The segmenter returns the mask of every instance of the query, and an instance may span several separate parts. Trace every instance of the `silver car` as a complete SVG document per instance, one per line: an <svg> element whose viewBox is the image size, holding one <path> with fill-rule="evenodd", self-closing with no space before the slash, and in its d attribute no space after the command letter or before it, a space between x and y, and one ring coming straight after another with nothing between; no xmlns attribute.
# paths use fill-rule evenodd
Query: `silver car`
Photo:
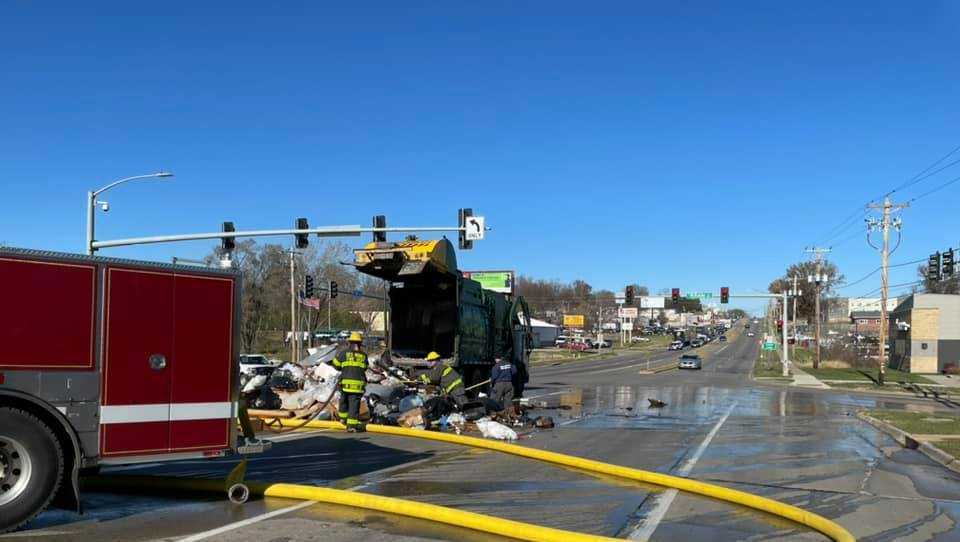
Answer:
<svg viewBox="0 0 960 542"><path fill-rule="evenodd" d="M681 369L689 369L702 370L702 361L700 356L692 354L685 354L680 357L678 368Z"/></svg>

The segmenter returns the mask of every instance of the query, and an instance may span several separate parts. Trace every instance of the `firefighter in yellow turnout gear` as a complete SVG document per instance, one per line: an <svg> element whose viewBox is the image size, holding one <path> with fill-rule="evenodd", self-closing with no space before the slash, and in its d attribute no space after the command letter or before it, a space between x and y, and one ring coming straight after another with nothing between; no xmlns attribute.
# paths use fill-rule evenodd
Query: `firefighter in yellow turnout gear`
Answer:
<svg viewBox="0 0 960 542"><path fill-rule="evenodd" d="M450 366L439 362L440 356L437 352L430 352L425 359L436 364L426 372L420 375L420 379L423 383L437 385L440 389L441 394L452 398L458 408L462 409L463 405L468 402L464 384L460 374Z"/></svg>
<svg viewBox="0 0 960 542"><path fill-rule="evenodd" d="M366 371L368 367L367 356L361 347L362 337L358 332L352 332L348 340L349 344L348 349L338 354L331 362L332 366L340 372L339 388L340 396L338 413L340 422L346 426L348 432L359 432L365 430L359 419L359 411L366 384Z"/></svg>

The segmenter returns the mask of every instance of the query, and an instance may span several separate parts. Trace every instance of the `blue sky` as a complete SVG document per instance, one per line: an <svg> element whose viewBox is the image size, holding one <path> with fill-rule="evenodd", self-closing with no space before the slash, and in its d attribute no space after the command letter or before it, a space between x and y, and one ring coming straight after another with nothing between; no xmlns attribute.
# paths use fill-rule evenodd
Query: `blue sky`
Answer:
<svg viewBox="0 0 960 542"><path fill-rule="evenodd" d="M0 240L8 245L82 251L85 191L119 177L166 169L176 173L175 181L125 185L109 195L112 211L98 217L99 238L214 230L227 218L243 229L285 226L304 215L314 224L368 224L373 214L386 213L391 226L453 224L458 206L473 206L494 229L473 252L459 255L464 268L509 268L537 277L584 280L612 290L632 281L658 288L760 290L860 205L903 182L960 143L958 26L960 7L948 2L822 2L791 6L768 2L578 2L391 2L355 3L287 2L270 11L261 3L175 3L143 7L137 3L48 4L20 1L0 5L0 179L7 204L0 216ZM920 200L903 213L904 239L892 262L914 259L959 242L958 184ZM831 255L853 280L877 267L878 257L861 238L850 238ZM113 249L104 254L157 259L203 255L211 243ZM960 165L894 196L909 198L960 174ZM911 266L893 271L892 284L914 279ZM857 296L879 285L873 278L848 290ZM825 244L847 239L860 224Z"/></svg>

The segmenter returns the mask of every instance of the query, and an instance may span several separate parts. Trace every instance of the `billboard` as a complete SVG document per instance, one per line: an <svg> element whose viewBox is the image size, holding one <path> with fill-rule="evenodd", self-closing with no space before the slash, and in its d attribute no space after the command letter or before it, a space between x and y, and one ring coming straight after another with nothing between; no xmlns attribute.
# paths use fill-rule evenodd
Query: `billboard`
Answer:
<svg viewBox="0 0 960 542"><path fill-rule="evenodd" d="M463 276L479 282L483 288L492 291L508 294L513 294L514 286L514 271L464 271Z"/></svg>
<svg viewBox="0 0 960 542"><path fill-rule="evenodd" d="M638 308L634 307L621 307L618 314L619 318L628 318L632 319L638 317Z"/></svg>
<svg viewBox="0 0 960 542"><path fill-rule="evenodd" d="M584 315L578 314L568 314L563 316L563 325L569 327L580 327L582 328L585 324L585 320Z"/></svg>
<svg viewBox="0 0 960 542"><path fill-rule="evenodd" d="M641 296L640 299L640 307L647 309L660 308L664 308L665 304L665 297L659 296Z"/></svg>

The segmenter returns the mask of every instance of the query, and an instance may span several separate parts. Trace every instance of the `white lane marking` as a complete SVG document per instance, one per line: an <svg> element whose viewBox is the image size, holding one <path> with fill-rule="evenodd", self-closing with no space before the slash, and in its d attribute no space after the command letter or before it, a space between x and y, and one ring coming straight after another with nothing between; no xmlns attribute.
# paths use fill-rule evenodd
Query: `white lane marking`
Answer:
<svg viewBox="0 0 960 542"><path fill-rule="evenodd" d="M256 516L237 522L228 524L218 528L202 532L181 539L177 542L196 542L202 540L262 521L274 517L292 512L315 504L319 501L305 501L298 504L276 510Z"/></svg>
<svg viewBox="0 0 960 542"><path fill-rule="evenodd" d="M730 345L728 344L717 350L716 354L718 354L724 350Z"/></svg>
<svg viewBox="0 0 960 542"><path fill-rule="evenodd" d="M627 538L631 540L649 540L669 509L678 492L676 489L668 489L660 494L653 509L642 524L632 531ZM735 401L714 426L695 451L677 470L675 474L681 476L687 476L691 471L725 422L738 404Z"/></svg>
<svg viewBox="0 0 960 542"><path fill-rule="evenodd" d="M564 391L560 391L543 394L539 395L528 396L524 397L529 400L544 397L555 395L559 394L570 393L570 390L562 390Z"/></svg>

